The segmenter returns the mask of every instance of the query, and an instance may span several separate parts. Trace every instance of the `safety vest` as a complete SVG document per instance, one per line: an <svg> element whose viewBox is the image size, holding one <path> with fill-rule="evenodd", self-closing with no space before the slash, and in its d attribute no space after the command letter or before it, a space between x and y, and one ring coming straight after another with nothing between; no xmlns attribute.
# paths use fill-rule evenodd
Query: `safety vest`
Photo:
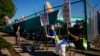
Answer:
<svg viewBox="0 0 100 56"><path fill-rule="evenodd" d="M55 41L59 41L60 40L58 35L55 36Z"/></svg>
<svg viewBox="0 0 100 56"><path fill-rule="evenodd" d="M87 40L84 38L82 38L83 42L83 46L85 49L86 51L87 49Z"/></svg>

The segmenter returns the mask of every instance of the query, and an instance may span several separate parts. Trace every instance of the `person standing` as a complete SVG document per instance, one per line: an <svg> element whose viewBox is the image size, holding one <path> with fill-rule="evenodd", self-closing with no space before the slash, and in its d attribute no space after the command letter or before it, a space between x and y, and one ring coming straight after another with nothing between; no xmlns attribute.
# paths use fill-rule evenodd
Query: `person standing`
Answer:
<svg viewBox="0 0 100 56"><path fill-rule="evenodd" d="M25 31L25 27L26 29L25 24L25 17L23 16L21 16L21 20L22 20L20 24L20 29L21 27L20 32L20 36L23 36L24 38Z"/></svg>
<svg viewBox="0 0 100 56"><path fill-rule="evenodd" d="M18 20L15 20L15 24L13 26L14 31L16 39L15 42L16 40L15 45L19 45L21 41L20 34L20 26Z"/></svg>
<svg viewBox="0 0 100 56"><path fill-rule="evenodd" d="M7 26L8 25L11 23L9 17L8 16L4 16L4 20Z"/></svg>

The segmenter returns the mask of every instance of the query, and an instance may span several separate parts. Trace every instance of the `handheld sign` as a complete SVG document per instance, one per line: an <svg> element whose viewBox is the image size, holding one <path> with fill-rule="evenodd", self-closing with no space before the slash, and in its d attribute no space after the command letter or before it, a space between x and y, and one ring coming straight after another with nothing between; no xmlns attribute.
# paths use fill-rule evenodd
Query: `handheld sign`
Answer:
<svg viewBox="0 0 100 56"><path fill-rule="evenodd" d="M48 13L44 12L40 14L40 18L41 26L44 26L45 30L46 35L47 33L47 27L45 26L49 25Z"/></svg>
<svg viewBox="0 0 100 56"><path fill-rule="evenodd" d="M70 25L71 27L70 20L71 17L70 12L70 2L65 0L64 0L63 9L63 15L64 21L66 24L66 31L68 36L68 31L69 33L68 28ZM68 39L69 39L69 38L68 37Z"/></svg>
<svg viewBox="0 0 100 56"><path fill-rule="evenodd" d="M63 16L65 23L69 24L70 22L71 17L70 8L70 2L68 0L66 3L66 0L64 0L63 11Z"/></svg>
<svg viewBox="0 0 100 56"><path fill-rule="evenodd" d="M48 13L45 12L40 14L40 18L41 26L44 26L49 25Z"/></svg>

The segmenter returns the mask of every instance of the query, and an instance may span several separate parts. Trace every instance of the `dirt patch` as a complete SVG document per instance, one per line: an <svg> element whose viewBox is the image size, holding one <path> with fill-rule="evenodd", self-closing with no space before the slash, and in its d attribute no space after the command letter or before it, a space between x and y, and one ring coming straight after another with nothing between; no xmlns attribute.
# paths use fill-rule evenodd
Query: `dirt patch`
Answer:
<svg viewBox="0 0 100 56"><path fill-rule="evenodd" d="M9 48L8 50L12 56L20 56L13 48Z"/></svg>

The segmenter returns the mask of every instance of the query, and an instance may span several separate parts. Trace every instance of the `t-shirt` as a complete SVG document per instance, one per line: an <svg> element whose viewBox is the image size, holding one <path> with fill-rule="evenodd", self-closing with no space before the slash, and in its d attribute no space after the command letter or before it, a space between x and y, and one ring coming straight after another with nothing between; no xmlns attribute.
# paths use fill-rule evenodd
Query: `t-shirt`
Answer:
<svg viewBox="0 0 100 56"><path fill-rule="evenodd" d="M50 36L56 36L56 31L54 30L50 30L49 33ZM55 39L49 38L50 43L51 42L55 42Z"/></svg>
<svg viewBox="0 0 100 56"><path fill-rule="evenodd" d="M21 22L20 25L21 30L25 30L25 22Z"/></svg>
<svg viewBox="0 0 100 56"><path fill-rule="evenodd" d="M74 36L79 36L79 34L83 34L83 30L82 29L70 28L69 30L71 34L76 35ZM69 36L69 40L75 40L73 37Z"/></svg>
<svg viewBox="0 0 100 56"><path fill-rule="evenodd" d="M17 32L18 28L20 25L18 24L14 24L13 27L14 28L14 32Z"/></svg>
<svg viewBox="0 0 100 56"><path fill-rule="evenodd" d="M56 31L54 30L50 30L49 35L52 36L56 36Z"/></svg>

